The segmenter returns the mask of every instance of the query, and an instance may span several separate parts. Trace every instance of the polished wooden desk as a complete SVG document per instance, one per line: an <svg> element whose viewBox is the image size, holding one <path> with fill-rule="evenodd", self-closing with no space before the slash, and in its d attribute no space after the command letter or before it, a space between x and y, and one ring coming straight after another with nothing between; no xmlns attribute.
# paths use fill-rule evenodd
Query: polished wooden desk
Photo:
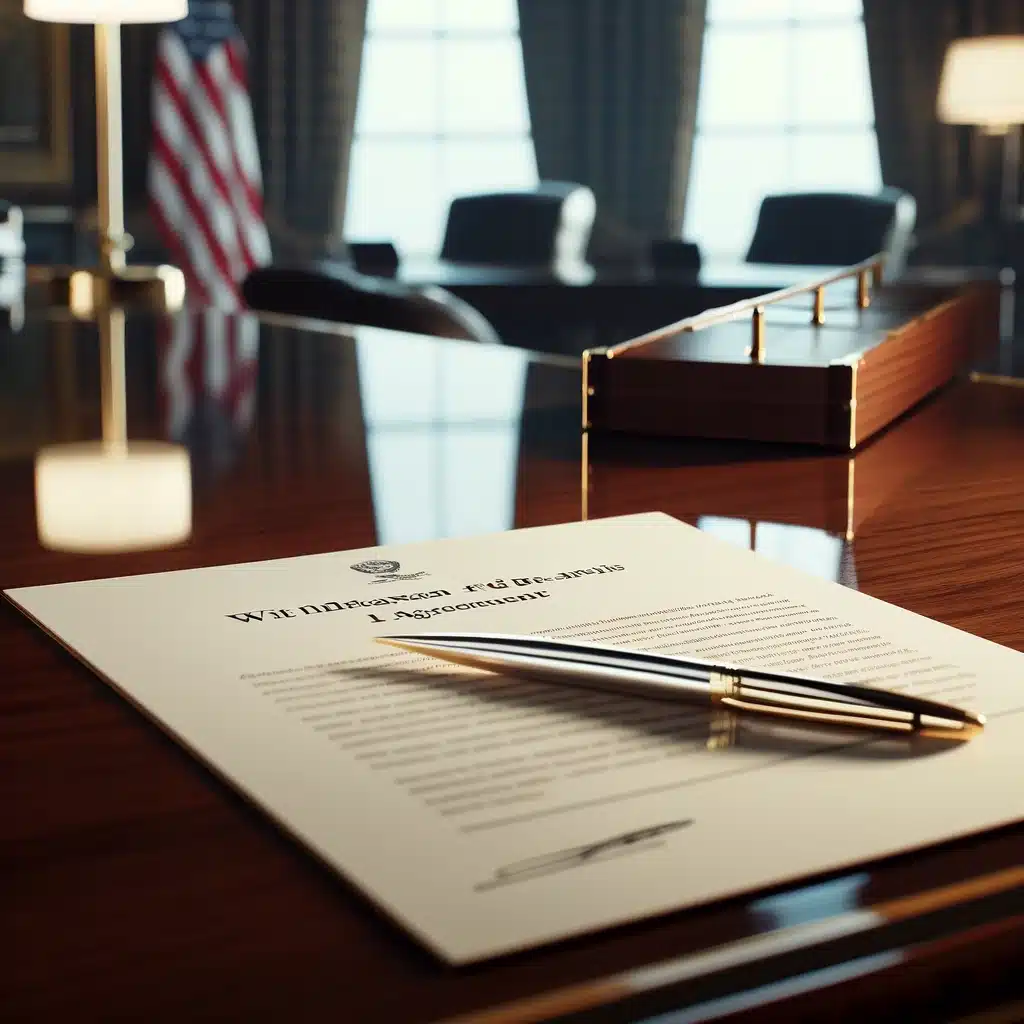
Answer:
<svg viewBox="0 0 1024 1024"><path fill-rule="evenodd" d="M727 903L665 917L464 970L445 968L10 607L0 606L0 778L3 782L0 1020L328 1020L362 1022L593 1020L748 1020L950 1021L1001 1004L999 1021L1024 1020L1024 825ZM0 335L0 588L227 563L660 509L763 552L1002 643L1024 649L1020 588L1024 556L1024 391L981 384L956 384L853 457L773 447L619 441L579 436L579 367L519 351L365 330L315 329L281 319L261 323L256 357L192 358L166 326L144 318L129 321L128 412L133 437L183 437L194 458L194 529L190 542L174 550L89 558L40 549L35 535L32 455L42 443L95 437L99 431L97 343L93 329L31 313L22 333ZM683 965L690 978L663 975L648 992L627 998L622 976L665 961ZM747 848L722 855L757 856L757 835Z"/></svg>

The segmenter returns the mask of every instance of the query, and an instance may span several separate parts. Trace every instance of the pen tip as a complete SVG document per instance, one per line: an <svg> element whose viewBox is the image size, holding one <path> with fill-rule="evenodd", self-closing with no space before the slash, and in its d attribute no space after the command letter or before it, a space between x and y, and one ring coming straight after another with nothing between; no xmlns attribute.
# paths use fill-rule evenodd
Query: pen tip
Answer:
<svg viewBox="0 0 1024 1024"><path fill-rule="evenodd" d="M426 649L429 645L410 637L398 636L380 636L375 638L376 642L391 646L409 650L421 650Z"/></svg>
<svg viewBox="0 0 1024 1024"><path fill-rule="evenodd" d="M958 713L955 719L951 716L945 719L932 719L927 715L921 722L920 734L926 738L959 741L968 741L979 735L984 729L986 720L983 714L965 709L958 709Z"/></svg>

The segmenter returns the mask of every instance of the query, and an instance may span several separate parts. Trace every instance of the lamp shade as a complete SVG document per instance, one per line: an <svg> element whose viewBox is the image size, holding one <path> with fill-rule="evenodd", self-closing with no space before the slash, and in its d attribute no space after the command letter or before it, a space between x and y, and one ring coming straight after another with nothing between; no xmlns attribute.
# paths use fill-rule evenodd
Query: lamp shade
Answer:
<svg viewBox="0 0 1024 1024"><path fill-rule="evenodd" d="M946 123L978 125L994 129L1004 129L1024 122L1024 36L991 36L962 39L952 42L946 54L939 89L937 108L939 119Z"/></svg>
<svg viewBox="0 0 1024 1024"><path fill-rule="evenodd" d="M181 20L188 15L188 0L25 0L24 13L31 18L43 21L65 23L147 23L170 22Z"/></svg>

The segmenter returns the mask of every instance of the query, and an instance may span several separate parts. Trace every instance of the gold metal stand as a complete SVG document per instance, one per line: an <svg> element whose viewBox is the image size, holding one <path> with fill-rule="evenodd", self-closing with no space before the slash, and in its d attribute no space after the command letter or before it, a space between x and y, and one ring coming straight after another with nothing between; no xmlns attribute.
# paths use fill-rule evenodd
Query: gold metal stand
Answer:
<svg viewBox="0 0 1024 1024"><path fill-rule="evenodd" d="M105 446L112 451L123 452L127 444L127 416L125 342L125 314L122 308L111 308L98 318L100 339L101 379L101 408L102 438Z"/></svg>
<svg viewBox="0 0 1024 1024"><path fill-rule="evenodd" d="M53 268L36 274L33 281L46 287L51 303L69 308L76 317L92 320L100 309L115 306L132 308L136 306L170 313L181 308L185 298L185 278L180 270L170 266L127 266L126 256L134 241L125 231L123 185L121 43L119 24L96 24L95 31L99 240L99 266L95 269L73 268Z"/></svg>

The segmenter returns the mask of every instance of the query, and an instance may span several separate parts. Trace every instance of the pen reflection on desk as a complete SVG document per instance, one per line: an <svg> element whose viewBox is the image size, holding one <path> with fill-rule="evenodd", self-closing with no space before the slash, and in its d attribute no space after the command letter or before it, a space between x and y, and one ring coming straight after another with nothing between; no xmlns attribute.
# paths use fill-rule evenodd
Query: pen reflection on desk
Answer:
<svg viewBox="0 0 1024 1024"><path fill-rule="evenodd" d="M914 760L943 753L961 745L965 738L958 733L951 735L936 731L868 731L861 727L831 727L823 730L818 724L748 715L724 707L710 711L703 743L705 750L718 753L747 751L792 756L816 755L834 759L883 761Z"/></svg>

